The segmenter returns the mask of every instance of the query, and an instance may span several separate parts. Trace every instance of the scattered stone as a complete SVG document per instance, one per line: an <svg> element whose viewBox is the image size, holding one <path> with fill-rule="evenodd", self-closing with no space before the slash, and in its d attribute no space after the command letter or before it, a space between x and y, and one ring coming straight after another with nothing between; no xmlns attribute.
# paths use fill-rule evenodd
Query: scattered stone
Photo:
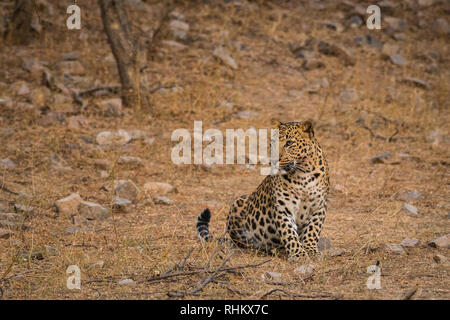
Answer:
<svg viewBox="0 0 450 320"><path fill-rule="evenodd" d="M404 83L418 87L425 89L429 89L430 87L430 85L428 83L421 79L417 78L409 77L405 77L403 80Z"/></svg>
<svg viewBox="0 0 450 320"><path fill-rule="evenodd" d="M446 19L442 18L438 18L433 22L432 27L433 32L442 35L446 35L450 33L450 27Z"/></svg>
<svg viewBox="0 0 450 320"><path fill-rule="evenodd" d="M103 260L99 260L99 261L94 262L88 265L87 268L89 270L95 268L101 268L99 269L103 268L104 264L104 261Z"/></svg>
<svg viewBox="0 0 450 320"><path fill-rule="evenodd" d="M404 41L408 38L407 37L405 33L395 33L393 36L393 38L397 41Z"/></svg>
<svg viewBox="0 0 450 320"><path fill-rule="evenodd" d="M222 63L235 70L239 67L238 66L234 59L230 56L228 51L226 48L222 47L218 47L213 51L213 55L222 61Z"/></svg>
<svg viewBox="0 0 450 320"><path fill-rule="evenodd" d="M259 114L258 112L249 110L244 110L246 111L241 111L237 113L237 117L241 119L251 119L258 118Z"/></svg>
<svg viewBox="0 0 450 320"><path fill-rule="evenodd" d="M382 49L382 56L385 57L389 57L397 53L398 53L399 47L398 45L389 43L384 43Z"/></svg>
<svg viewBox="0 0 450 320"><path fill-rule="evenodd" d="M436 64L429 64L431 65L427 65L425 69L427 73L429 73L434 74L439 72L439 66Z"/></svg>
<svg viewBox="0 0 450 320"><path fill-rule="evenodd" d="M139 191L138 187L137 187L133 181L129 180L120 180L118 185L115 189L114 191L116 196L120 198L128 199L134 202L137 198Z"/></svg>
<svg viewBox="0 0 450 320"><path fill-rule="evenodd" d="M58 249L55 248L47 245L45 245L45 249L47 253L48 254L54 256L58 255L59 253Z"/></svg>
<svg viewBox="0 0 450 320"><path fill-rule="evenodd" d="M0 239L9 239L14 233L8 229L1 229L0 227Z"/></svg>
<svg viewBox="0 0 450 320"><path fill-rule="evenodd" d="M106 208L96 203L88 201L81 201L78 206L78 211L80 215L90 220L103 220L109 217L109 210Z"/></svg>
<svg viewBox="0 0 450 320"><path fill-rule="evenodd" d="M66 232L71 233L75 233L80 232L84 233L86 232L90 232L95 231L91 228L81 227L67 227L65 230Z"/></svg>
<svg viewBox="0 0 450 320"><path fill-rule="evenodd" d="M34 208L32 206L24 204L16 203L15 202L14 207L15 212L20 213L28 214L32 214L34 212Z"/></svg>
<svg viewBox="0 0 450 320"><path fill-rule="evenodd" d="M46 87L37 87L39 88L34 88L30 93L29 97L28 98L30 102L34 105L39 106L44 106L47 99L51 94L50 90Z"/></svg>
<svg viewBox="0 0 450 320"><path fill-rule="evenodd" d="M97 105L101 111L102 111L105 116L115 117L119 117L123 115L122 104L122 99L120 98L111 98L113 99L109 99L98 102Z"/></svg>
<svg viewBox="0 0 450 320"><path fill-rule="evenodd" d="M356 102L359 100L359 97L357 92L356 89L352 88L346 88L340 93L339 98L340 102L344 104L348 104Z"/></svg>
<svg viewBox="0 0 450 320"><path fill-rule="evenodd" d="M442 132L439 130L435 130L431 132L430 133L426 138L426 139L428 142L432 142L434 146L437 146L442 141L443 137Z"/></svg>
<svg viewBox="0 0 450 320"><path fill-rule="evenodd" d="M16 168L16 165L13 161L8 158L3 158L5 159L2 159L0 163L1 163L1 167L4 168L8 169L12 169Z"/></svg>
<svg viewBox="0 0 450 320"><path fill-rule="evenodd" d="M433 240L428 243L429 246L435 248L439 247L440 248L450 248L450 234L449 234L442 236Z"/></svg>
<svg viewBox="0 0 450 320"><path fill-rule="evenodd" d="M99 145L114 145L112 144L122 145L126 144L132 140L132 136L126 131L121 129L116 132L105 131L101 132L97 135L96 140Z"/></svg>
<svg viewBox="0 0 450 320"><path fill-rule="evenodd" d="M402 32L406 31L407 24L407 20L393 17L384 17L384 22L388 25L388 29L391 29L387 31L388 34L394 31L397 32Z"/></svg>
<svg viewBox="0 0 450 320"><path fill-rule="evenodd" d="M267 272L261 275L263 280L268 280L278 282L281 280L281 274L277 272Z"/></svg>
<svg viewBox="0 0 450 320"><path fill-rule="evenodd" d="M384 247L385 251L389 253L398 254L402 255L406 254L406 253L403 248L400 244L393 243L391 244L385 244Z"/></svg>
<svg viewBox="0 0 450 320"><path fill-rule="evenodd" d="M120 281L117 283L121 286L136 287L136 285L137 285L135 281L131 279L125 279Z"/></svg>
<svg viewBox="0 0 450 320"><path fill-rule="evenodd" d="M89 125L88 119L85 117L81 115L76 115L78 116L72 116L68 118L68 122L67 124L70 129L75 129L77 130L83 128L87 128Z"/></svg>
<svg viewBox="0 0 450 320"><path fill-rule="evenodd" d="M132 207L132 203L130 200L117 197L114 198L113 206L112 206L114 211L116 212L127 213L131 211Z"/></svg>
<svg viewBox="0 0 450 320"><path fill-rule="evenodd" d="M72 218L72 223L76 226L78 227L87 226L89 222L88 221L85 217L78 215L73 215Z"/></svg>
<svg viewBox="0 0 450 320"><path fill-rule="evenodd" d="M16 95L21 96L29 96L30 92L31 92L28 85L26 83L22 81L18 81L18 82L13 83L12 87L12 91L16 93Z"/></svg>
<svg viewBox="0 0 450 320"><path fill-rule="evenodd" d="M340 248L330 248L325 251L325 255L326 254L331 257L333 257L342 256L345 251L344 249Z"/></svg>
<svg viewBox="0 0 450 320"><path fill-rule="evenodd" d="M340 46L322 41L320 41L317 48L319 52L326 55L335 56L340 58L344 61L344 65L349 65L351 66L355 64L356 60L353 54L348 50Z"/></svg>
<svg viewBox="0 0 450 320"><path fill-rule="evenodd" d="M73 52L64 53L61 55L61 59L64 61L69 61L78 60L79 56L79 52L75 51L71 51Z"/></svg>
<svg viewBox="0 0 450 320"><path fill-rule="evenodd" d="M386 159L392 156L394 154L390 152L386 153L383 153L375 156L371 158L371 163L374 164L382 164L384 163L384 159Z"/></svg>
<svg viewBox="0 0 450 320"><path fill-rule="evenodd" d="M321 252L323 252L331 248L331 242L328 238L324 237L322 238L320 238L317 245L318 245L318 250Z"/></svg>
<svg viewBox="0 0 450 320"><path fill-rule="evenodd" d="M414 238L404 238L400 244L403 247L415 247L419 242L419 240Z"/></svg>
<svg viewBox="0 0 450 320"><path fill-rule="evenodd" d="M306 70L312 70L322 68L326 65L323 62L318 59L312 58L305 58L304 62L303 62L301 67Z"/></svg>
<svg viewBox="0 0 450 320"><path fill-rule="evenodd" d="M418 0L417 2L420 7L428 7L433 5L438 1L434 0Z"/></svg>
<svg viewBox="0 0 450 320"><path fill-rule="evenodd" d="M109 160L103 159L97 159L95 160L94 161L94 167L97 169L104 170L108 170L110 167L111 166L111 162Z"/></svg>
<svg viewBox="0 0 450 320"><path fill-rule="evenodd" d="M326 20L327 21L323 21L323 23L326 27L339 33L341 33L344 29L344 27L339 23Z"/></svg>
<svg viewBox="0 0 450 320"><path fill-rule="evenodd" d="M51 125L58 124L58 123L61 124L66 123L66 118L64 114L60 112L49 112L49 113L42 115L42 116L38 121L38 123L42 126L47 127Z"/></svg>
<svg viewBox="0 0 450 320"><path fill-rule="evenodd" d="M66 215L69 215L76 214L78 210L78 206L82 200L78 193L74 193L64 198L60 199L55 202L55 205L59 213Z"/></svg>
<svg viewBox="0 0 450 320"><path fill-rule="evenodd" d="M180 20L171 20L169 24L169 29L172 35L175 39L184 40L188 39L187 38L187 31L188 33L190 27L188 26L190 25L185 22Z"/></svg>
<svg viewBox="0 0 450 320"><path fill-rule="evenodd" d="M167 205L171 204L171 200L169 198L162 196L157 196L153 198L153 202L156 204Z"/></svg>
<svg viewBox="0 0 450 320"><path fill-rule="evenodd" d="M146 194L147 193L153 195L164 195L173 191L175 189L174 188L171 184L159 182L148 182L144 184L143 188Z"/></svg>
<svg viewBox="0 0 450 320"><path fill-rule="evenodd" d="M433 256L433 260L437 263L442 264L447 264L449 263L449 259L446 257L440 254Z"/></svg>
<svg viewBox="0 0 450 320"><path fill-rule="evenodd" d="M140 157L126 156L120 156L117 162L117 163L121 165L125 165L129 167L134 169L135 168L142 166L142 160Z"/></svg>
<svg viewBox="0 0 450 320"><path fill-rule="evenodd" d="M312 274L314 272L315 268L314 264L308 264L306 265L302 265L294 269L294 273L296 273L302 276L308 276Z"/></svg>
<svg viewBox="0 0 450 320"><path fill-rule="evenodd" d="M170 40L163 40L162 43L163 46L171 49L174 51L180 51L185 50L189 47L185 45L176 41Z"/></svg>
<svg viewBox="0 0 450 320"><path fill-rule="evenodd" d="M57 63L57 66L60 71L61 72L65 75L83 75L85 74L85 70L83 66L79 61L75 60L69 60L67 61L62 61Z"/></svg>
<svg viewBox="0 0 450 320"><path fill-rule="evenodd" d="M422 195L421 194L418 190L411 190L413 191L404 192L400 194L398 198L401 200L406 201L411 201L420 199Z"/></svg>
<svg viewBox="0 0 450 320"><path fill-rule="evenodd" d="M413 215L417 215L418 213L418 209L416 207L405 202L402 207L402 211L408 214Z"/></svg>
<svg viewBox="0 0 450 320"><path fill-rule="evenodd" d="M363 22L363 21L360 16L356 15L354 15L350 17L350 18L347 22L348 26L352 28L358 28L362 26Z"/></svg>
<svg viewBox="0 0 450 320"><path fill-rule="evenodd" d="M395 53L390 56L390 59L393 64L396 65L402 66L406 64L406 59L402 56L399 54Z"/></svg>

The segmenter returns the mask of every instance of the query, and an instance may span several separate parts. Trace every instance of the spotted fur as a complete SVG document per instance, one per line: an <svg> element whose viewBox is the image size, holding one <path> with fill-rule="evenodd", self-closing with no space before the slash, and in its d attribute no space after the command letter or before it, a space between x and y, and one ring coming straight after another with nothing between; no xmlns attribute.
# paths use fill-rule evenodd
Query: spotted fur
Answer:
<svg viewBox="0 0 450 320"><path fill-rule="evenodd" d="M232 241L238 246L247 247L268 251L275 249L282 249L292 258L312 256L318 253L317 244L326 215L327 205L327 195L329 191L329 169L322 149L315 137L312 124L307 122L293 122L283 123L277 122L276 126L279 130L279 174L267 176L258 187L256 191L249 195L244 195L236 199L231 206L228 218L227 231ZM197 232L201 239L207 240L211 239L208 228L210 216L209 208L199 215L197 226Z"/></svg>

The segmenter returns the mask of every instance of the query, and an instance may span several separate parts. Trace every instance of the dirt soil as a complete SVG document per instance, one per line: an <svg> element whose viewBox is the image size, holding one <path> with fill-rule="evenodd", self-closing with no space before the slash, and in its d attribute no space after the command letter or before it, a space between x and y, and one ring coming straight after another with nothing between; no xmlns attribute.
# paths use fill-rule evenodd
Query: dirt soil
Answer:
<svg viewBox="0 0 450 320"><path fill-rule="evenodd" d="M149 51L143 75L149 86L151 108L104 108L102 101L120 96L105 89L83 96L83 106L72 100L70 92L105 86L119 86L118 72L105 35L96 1L77 0L82 12L82 30L67 30L65 21L68 16L63 1L37 1L42 32L28 45L12 45L0 39L0 207L3 235L0 239L0 297L6 299L400 299L412 289L412 299L450 299L449 247L429 247L429 241L450 233L449 164L450 81L449 72L449 36L435 20L444 19L450 23L450 3L436 0L430 7L422 4L428 1L382 1L395 5L382 7L382 30L369 30L364 23L355 29L346 24L359 8L354 1L175 1L168 19L184 20L190 26L186 36L178 33L180 48L159 39ZM327 217L321 237L329 239L331 248L312 262L289 263L283 255L272 256L213 243L200 243L195 232L196 217L206 206L212 210L211 232L218 237L224 232L228 209L233 197L252 192L263 179L259 165L176 165L171 161L172 131L181 127L193 131L194 121L203 121L203 129L271 128L271 119L286 121L310 120L329 161L332 186ZM77 212L57 212L54 202L76 192L84 200L94 202L110 209L114 200L114 187L121 180L132 180L140 190L129 212L112 211L107 219L86 220ZM167 9L158 1L129 1L128 9L134 29L150 38ZM312 38L337 46L341 53L329 55L309 49L320 63L306 68L306 58L298 57L299 47ZM98 132L143 130L143 135L121 145L104 146L97 143ZM380 263L382 288L373 290L367 288L367 267ZM73 264L81 269L81 290L68 290L66 269ZM166 194L151 194L143 186L150 181L172 184L173 190ZM215 48L223 46L238 65L235 69L212 55ZM368 35L377 38L384 47L364 43L359 46L354 39ZM119 156L141 157L142 165L122 164ZM407 61L396 65L387 55L391 48ZM13 0L0 4L1 16L7 16L13 8ZM52 75L60 88L42 82L43 70ZM411 247L385 246L400 243L407 237L419 240ZM315 270L301 274L294 269L312 263ZM216 271L232 251L227 267L245 266ZM405 202L417 208L417 215L402 208ZM388 16L406 20L406 27L396 25L397 20L384 19ZM168 197L168 205L151 200L156 196ZM26 218L9 224L5 213L15 213L11 219ZM357 3L365 9L372 3L363 0ZM202 286L205 279L212 274L214 279ZM80 62L64 64L63 59ZM131 278L131 284L118 283Z"/></svg>

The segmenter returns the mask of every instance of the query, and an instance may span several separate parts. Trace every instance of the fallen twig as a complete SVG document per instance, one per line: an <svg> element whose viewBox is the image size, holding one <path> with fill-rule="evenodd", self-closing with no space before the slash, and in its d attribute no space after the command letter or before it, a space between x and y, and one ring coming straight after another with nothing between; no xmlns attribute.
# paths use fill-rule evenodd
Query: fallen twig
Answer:
<svg viewBox="0 0 450 320"><path fill-rule="evenodd" d="M338 299L341 297L338 295L334 295L330 293L325 292L314 294L313 294L291 293L279 288L277 288L269 291L260 297L260 299L262 299L276 292L279 292L283 294L291 297L312 298L329 298Z"/></svg>

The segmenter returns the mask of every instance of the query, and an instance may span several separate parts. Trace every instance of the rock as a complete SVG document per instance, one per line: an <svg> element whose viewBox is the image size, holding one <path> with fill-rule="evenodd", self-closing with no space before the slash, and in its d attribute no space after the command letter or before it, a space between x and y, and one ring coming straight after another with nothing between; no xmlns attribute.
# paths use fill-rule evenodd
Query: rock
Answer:
<svg viewBox="0 0 450 320"><path fill-rule="evenodd" d="M6 209L2 203L0 203L0 213L7 211L6 210Z"/></svg>
<svg viewBox="0 0 450 320"><path fill-rule="evenodd" d="M223 63L229 67L235 70L238 69L238 66L234 59L230 56L228 51L226 48L222 47L218 47L214 49L213 54L216 57Z"/></svg>
<svg viewBox="0 0 450 320"><path fill-rule="evenodd" d="M402 255L406 254L406 253L403 248L400 244L393 243L391 244L385 244L384 246L384 250L389 253Z"/></svg>
<svg viewBox="0 0 450 320"><path fill-rule="evenodd" d="M439 144L442 140L443 139L443 135L441 131L439 130L435 130L431 132L430 133L426 138L426 141L431 142L432 142L434 146L440 145Z"/></svg>
<svg viewBox="0 0 450 320"><path fill-rule="evenodd" d="M71 51L73 52L63 53L61 56L61 60L65 61L69 61L78 60L79 58L79 52L75 51Z"/></svg>
<svg viewBox="0 0 450 320"><path fill-rule="evenodd" d="M325 251L325 255L326 254L331 257L333 257L342 256L345 251L344 249L340 248L330 248Z"/></svg>
<svg viewBox="0 0 450 320"><path fill-rule="evenodd" d="M263 274L262 275L263 280L267 280L279 282L281 279L281 274L277 272L267 272Z"/></svg>
<svg viewBox="0 0 450 320"><path fill-rule="evenodd" d="M175 189L174 188L171 184L159 182L148 182L143 185L144 192L153 195L164 195L173 191Z"/></svg>
<svg viewBox="0 0 450 320"><path fill-rule="evenodd" d="M137 285L135 281L131 279L124 279L120 281L117 283L121 286L136 287L136 285Z"/></svg>
<svg viewBox="0 0 450 320"><path fill-rule="evenodd" d="M187 33L189 30L189 24L183 21L179 20L171 20L169 23L169 28L170 32L175 39L184 40L188 39L187 38Z"/></svg>
<svg viewBox="0 0 450 320"><path fill-rule="evenodd" d="M437 263L442 264L447 264L449 263L449 259L446 257L440 254L433 256L433 260Z"/></svg>
<svg viewBox="0 0 450 320"><path fill-rule="evenodd" d="M406 59L402 56L399 54L395 53L390 56L390 59L393 64L396 65L402 66L406 64Z"/></svg>
<svg viewBox="0 0 450 320"><path fill-rule="evenodd" d="M157 196L153 198L153 202L156 204L167 205L171 204L171 200L169 198L162 196Z"/></svg>
<svg viewBox="0 0 450 320"><path fill-rule="evenodd" d="M353 103L359 100L359 97L357 92L356 89L352 88L347 88L340 92L339 98L340 102L344 104L348 104Z"/></svg>
<svg viewBox="0 0 450 320"><path fill-rule="evenodd" d="M249 110L245 110L237 113L237 117L241 119L253 119L258 118L259 114L260 113L253 111Z"/></svg>
<svg viewBox="0 0 450 320"><path fill-rule="evenodd" d="M429 246L435 248L450 248L450 234L449 234L442 236L433 240L428 243Z"/></svg>
<svg viewBox="0 0 450 320"><path fill-rule="evenodd" d="M308 276L312 274L314 272L315 268L314 264L308 264L306 265L302 265L294 269L294 273L298 274L301 276Z"/></svg>
<svg viewBox="0 0 450 320"><path fill-rule="evenodd" d="M62 171L72 171L72 170L64 159L53 153L51 153L49 157L49 163L51 168L55 170Z"/></svg>
<svg viewBox="0 0 450 320"><path fill-rule="evenodd" d="M88 201L81 201L78 206L78 211L80 215L90 220L103 220L109 217L109 210L106 208L96 203Z"/></svg>
<svg viewBox="0 0 450 320"><path fill-rule="evenodd" d="M120 98L115 98L111 99L103 100L97 103L97 105L105 116L115 117L119 117L123 115L122 106L122 99Z"/></svg>
<svg viewBox="0 0 450 320"><path fill-rule="evenodd" d="M384 159L386 159L392 156L394 154L390 152L386 153L383 153L375 156L371 158L371 163L374 164L382 164L384 163Z"/></svg>
<svg viewBox="0 0 450 320"><path fill-rule="evenodd" d="M438 18L433 22L432 27L433 32L438 34L441 35L446 35L450 33L450 27L446 19L442 18Z"/></svg>
<svg viewBox="0 0 450 320"><path fill-rule="evenodd" d="M83 128L87 128L89 125L88 119L81 115L76 115L78 116L72 116L68 118L68 122L67 124L70 129L75 129L77 130Z"/></svg>
<svg viewBox="0 0 450 320"><path fill-rule="evenodd" d="M116 212L127 213L131 211L132 207L132 203L130 200L117 197L114 198L113 206L112 206L114 211Z"/></svg>
<svg viewBox="0 0 450 320"><path fill-rule="evenodd" d="M30 102L34 105L39 106L39 107L44 106L47 99L51 94L50 90L46 87L40 87L32 89L28 98Z"/></svg>
<svg viewBox="0 0 450 320"><path fill-rule="evenodd" d="M320 238L317 245L318 245L318 250L321 252L323 252L331 248L331 242L328 238L324 237L322 238Z"/></svg>
<svg viewBox="0 0 450 320"><path fill-rule="evenodd" d="M404 192L399 195L398 198L403 201L411 201L420 199L422 195L421 194L418 190L411 190L413 191Z"/></svg>
<svg viewBox="0 0 450 320"><path fill-rule="evenodd" d="M353 54L348 50L340 46L322 41L321 40L318 44L318 51L323 54L328 55L335 56L340 58L344 61L344 65L349 65L351 66L355 64L356 60Z"/></svg>
<svg viewBox="0 0 450 320"><path fill-rule="evenodd" d="M47 245L45 245L45 249L47 254L54 256L59 255L59 253L58 249L55 248Z"/></svg>
<svg viewBox="0 0 450 320"><path fill-rule="evenodd" d="M138 187L137 187L133 181L129 180L120 180L118 185L115 189L114 191L116 196L120 198L122 198L130 200L133 202L135 202L137 198L139 191Z"/></svg>
<svg viewBox="0 0 450 320"><path fill-rule="evenodd" d="M38 123L42 126L47 127L51 125L59 124L64 123L66 122L66 118L64 114L59 112L49 112L41 117L38 121Z"/></svg>
<svg viewBox="0 0 450 320"><path fill-rule="evenodd" d="M188 46L187 46L176 41L170 40L163 40L162 43L163 46L168 48L174 51L180 51L188 49Z"/></svg>
<svg viewBox="0 0 450 320"><path fill-rule="evenodd" d="M339 33L341 33L344 29L344 28L340 23L336 22L334 22L326 20L327 21L323 21L323 23L326 27Z"/></svg>
<svg viewBox="0 0 450 320"><path fill-rule="evenodd" d="M393 55L398 53L399 47L399 46L395 44L385 43L382 48L382 56L385 57L390 57Z"/></svg>
<svg viewBox="0 0 450 320"><path fill-rule="evenodd" d="M425 70L426 70L427 73L430 73L435 74L439 72L439 66L436 64L429 64L431 65L427 65Z"/></svg>
<svg viewBox="0 0 450 320"><path fill-rule="evenodd" d="M438 1L434 0L418 0L417 3L420 7L428 7L433 5Z"/></svg>
<svg viewBox="0 0 450 320"><path fill-rule="evenodd" d="M419 242L419 240L414 238L404 238L400 244L403 247L415 247Z"/></svg>
<svg viewBox="0 0 450 320"><path fill-rule="evenodd" d="M68 227L64 230L68 233L76 233L80 232L82 233L95 231L91 228L81 227Z"/></svg>
<svg viewBox="0 0 450 320"><path fill-rule="evenodd" d="M34 208L32 206L24 204L16 203L15 202L14 207L15 212L17 212L27 214L32 214L34 212Z"/></svg>
<svg viewBox="0 0 450 320"><path fill-rule="evenodd" d="M135 168L142 166L142 159L138 157L128 156L120 156L117 162L117 163L121 165L125 165L129 167L134 169Z"/></svg>
<svg viewBox="0 0 450 320"><path fill-rule="evenodd" d="M405 77L403 80L404 83L418 87L425 89L429 89L430 87L430 85L428 83L421 79L417 78L409 77Z"/></svg>
<svg viewBox="0 0 450 320"><path fill-rule="evenodd" d="M103 268L104 264L104 261L103 260L99 260L99 261L94 262L88 265L87 268L88 270L96 268L101 268L99 269Z"/></svg>
<svg viewBox="0 0 450 320"><path fill-rule="evenodd" d="M79 61L75 60L70 60L66 61L62 61L56 64L61 73L65 75L83 75L85 74L85 70L83 66Z"/></svg>
<svg viewBox="0 0 450 320"><path fill-rule="evenodd" d="M16 164L11 160L9 158L6 158L2 159L0 163L2 168L8 169L12 169L16 168Z"/></svg>
<svg viewBox="0 0 450 320"><path fill-rule="evenodd" d="M104 170L108 170L111 166L111 162L109 160L103 159L95 159L94 162L94 167L97 169Z"/></svg>
<svg viewBox="0 0 450 320"><path fill-rule="evenodd" d="M404 41L408 38L407 37L405 33L395 33L393 36L393 38L397 41Z"/></svg>
<svg viewBox="0 0 450 320"><path fill-rule="evenodd" d="M78 193L72 193L72 194L64 198L60 199L55 202L55 205L59 213L66 215L69 215L76 214L78 210L78 206L82 200Z"/></svg>
<svg viewBox="0 0 450 320"><path fill-rule="evenodd" d="M78 215L73 215L72 218L72 223L76 226L78 227L87 226L89 222L88 221L85 217Z"/></svg>
<svg viewBox="0 0 450 320"><path fill-rule="evenodd" d="M360 16L356 15L352 15L348 21L347 20L347 25L352 28L360 28L363 23L363 21Z"/></svg>
<svg viewBox="0 0 450 320"><path fill-rule="evenodd" d="M96 142L100 145L112 145L116 144L118 145L122 145L126 144L131 141L132 138L130 134L126 131L121 129L116 132L104 131L99 133L96 138Z"/></svg>
<svg viewBox="0 0 450 320"><path fill-rule="evenodd" d="M132 140L145 140L147 137L147 132L142 130L136 129L132 129L128 131L131 136Z"/></svg>
<svg viewBox="0 0 450 320"><path fill-rule="evenodd" d="M418 213L418 209L416 207L405 202L402 207L402 211L406 213L407 214L413 215L417 215Z"/></svg>
<svg viewBox="0 0 450 320"><path fill-rule="evenodd" d="M318 59L312 58L306 58L304 62L302 63L301 67L306 70L312 70L322 68L325 66L323 62Z"/></svg>
<svg viewBox="0 0 450 320"><path fill-rule="evenodd" d="M9 239L14 233L8 229L1 229L0 227L0 239Z"/></svg>

